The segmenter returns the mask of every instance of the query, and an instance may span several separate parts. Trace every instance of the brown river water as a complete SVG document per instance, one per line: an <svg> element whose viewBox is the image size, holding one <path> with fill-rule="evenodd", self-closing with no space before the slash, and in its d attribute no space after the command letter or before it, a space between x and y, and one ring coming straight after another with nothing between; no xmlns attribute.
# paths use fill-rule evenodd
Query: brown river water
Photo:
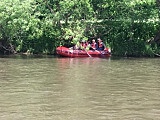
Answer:
<svg viewBox="0 0 160 120"><path fill-rule="evenodd" d="M160 58L110 58L106 59L98 58L61 58L44 56L46 57L35 57L19 56L17 57L0 57L0 120L159 120L160 118Z"/></svg>

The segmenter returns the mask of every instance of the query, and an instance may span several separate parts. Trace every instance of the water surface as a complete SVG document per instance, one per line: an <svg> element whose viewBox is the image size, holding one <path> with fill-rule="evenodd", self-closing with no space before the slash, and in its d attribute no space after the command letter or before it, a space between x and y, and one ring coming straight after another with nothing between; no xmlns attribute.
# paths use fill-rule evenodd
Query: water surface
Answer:
<svg viewBox="0 0 160 120"><path fill-rule="evenodd" d="M121 58L116 59L112 58L108 59L94 58L65 58L43 57L1 57L0 60L0 120L159 120L160 116L160 77L159 73L160 69L159 62L160 64L160 59L156 58L152 59L146 58Z"/></svg>

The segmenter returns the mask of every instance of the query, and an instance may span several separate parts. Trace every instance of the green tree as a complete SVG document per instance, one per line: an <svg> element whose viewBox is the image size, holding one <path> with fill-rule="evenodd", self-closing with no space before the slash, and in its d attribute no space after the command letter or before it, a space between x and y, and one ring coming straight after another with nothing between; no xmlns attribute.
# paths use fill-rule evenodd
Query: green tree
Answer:
<svg viewBox="0 0 160 120"><path fill-rule="evenodd" d="M12 47L15 46L17 51L21 49L23 40L28 36L27 32L32 25L31 24L32 20L36 22L38 20L34 19L31 18L33 18L30 13L35 9L31 7L31 3L34 1L30 0L21 2L18 0L6 0L0 2L0 35L1 51L10 52L15 52L15 49Z"/></svg>
<svg viewBox="0 0 160 120"><path fill-rule="evenodd" d="M154 0L145 0L141 1L141 0L132 1L126 0L112 1L104 0L100 1L92 0L93 7L96 12L96 17L102 21L97 25L96 29L97 33L100 33L104 40L108 42L112 49L113 54L123 56L135 56L148 55L152 55L152 46L148 45L148 40L152 38L160 25L157 23L158 15L158 10L156 6L156 4Z"/></svg>
<svg viewBox="0 0 160 120"><path fill-rule="evenodd" d="M58 46L72 41L74 43L81 39L86 39L89 37L101 37L107 45L112 48L112 53L116 55L125 56L134 56L149 55L153 55L153 52L159 53L159 48L158 43L149 43L159 29L159 1L155 2L155 0L137 0L133 1L127 0L103 0L99 1L95 0L33 0L6 0L4 1L0 1L0 51L4 53L5 52L11 53L18 52L43 53L51 53ZM72 35L73 39L69 39Z"/></svg>

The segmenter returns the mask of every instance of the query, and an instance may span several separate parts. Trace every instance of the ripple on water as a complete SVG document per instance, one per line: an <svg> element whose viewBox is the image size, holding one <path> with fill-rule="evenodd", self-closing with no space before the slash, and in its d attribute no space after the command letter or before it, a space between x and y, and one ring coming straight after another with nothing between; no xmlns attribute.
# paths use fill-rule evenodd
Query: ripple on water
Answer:
<svg viewBox="0 0 160 120"><path fill-rule="evenodd" d="M60 120L131 120L135 119L142 120L148 120L152 119L157 120L160 118L160 105L159 101L160 97L160 82L159 69L160 71L159 63L159 59L121 59L117 60L99 59L88 59L49 58L15 59L10 58L6 59L0 60L0 64L1 68L0 73L0 119L3 120L21 119L26 120L53 120L51 119Z"/></svg>

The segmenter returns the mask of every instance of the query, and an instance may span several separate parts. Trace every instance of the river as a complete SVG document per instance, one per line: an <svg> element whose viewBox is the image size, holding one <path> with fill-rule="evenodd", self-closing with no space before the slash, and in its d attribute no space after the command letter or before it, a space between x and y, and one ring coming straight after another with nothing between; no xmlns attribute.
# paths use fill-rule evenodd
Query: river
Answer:
<svg viewBox="0 0 160 120"><path fill-rule="evenodd" d="M7 57L0 56L0 120L159 120L160 118L160 58L110 58L106 59L98 58L62 58L43 56L45 57L29 57L25 56Z"/></svg>

